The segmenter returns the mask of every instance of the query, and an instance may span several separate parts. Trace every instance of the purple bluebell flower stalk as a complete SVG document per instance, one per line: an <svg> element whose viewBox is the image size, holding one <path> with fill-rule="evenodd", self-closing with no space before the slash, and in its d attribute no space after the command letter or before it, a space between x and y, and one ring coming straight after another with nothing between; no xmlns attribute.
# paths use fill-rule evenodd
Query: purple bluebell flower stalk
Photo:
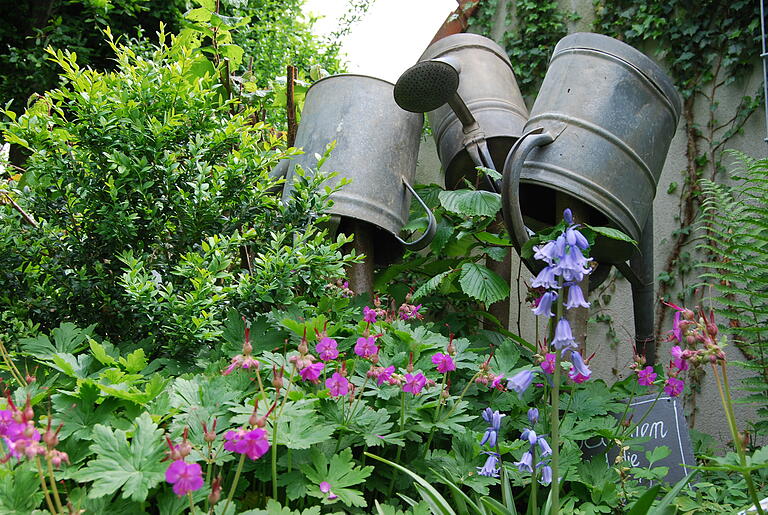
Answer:
<svg viewBox="0 0 768 515"><path fill-rule="evenodd" d="M539 446L541 452L540 457L543 458L552 455L552 450L546 439L541 436L537 438L537 443Z"/></svg>
<svg viewBox="0 0 768 515"><path fill-rule="evenodd" d="M528 419L532 426L536 424L538 420L539 416L539 412L537 408L534 407L529 409L527 415Z"/></svg>
<svg viewBox="0 0 768 515"><path fill-rule="evenodd" d="M494 411L487 407L482 414L483 419L489 424L480 443L481 446L487 443L492 447L496 447L498 435L500 429L501 419L507 415L501 414L498 410Z"/></svg>
<svg viewBox="0 0 768 515"><path fill-rule="evenodd" d="M575 349L577 346L569 323L566 318L561 318L558 322L555 331L555 336L552 343L557 350L562 351L569 349Z"/></svg>
<svg viewBox="0 0 768 515"><path fill-rule="evenodd" d="M558 280L555 274L555 268L552 266L547 266L531 281L531 286L535 288L544 288L553 289L558 288Z"/></svg>
<svg viewBox="0 0 768 515"><path fill-rule="evenodd" d="M490 477L499 477L500 466L499 468L498 463L500 457L499 453L494 452L484 451L488 456L485 463L482 467L477 467L478 473L480 475Z"/></svg>
<svg viewBox="0 0 768 515"><path fill-rule="evenodd" d="M521 458L520 462L515 462L514 464L520 472L529 472L529 473L533 472L533 456L531 451L526 451Z"/></svg>
<svg viewBox="0 0 768 515"><path fill-rule="evenodd" d="M523 393L529 388L533 380L534 374L531 370L523 370L508 380L507 388L516 392L520 398L522 397Z"/></svg>
<svg viewBox="0 0 768 515"><path fill-rule="evenodd" d="M538 438L536 432L532 429L526 428L522 433L520 439L525 441L526 439L532 447L537 443Z"/></svg>
<svg viewBox="0 0 768 515"><path fill-rule="evenodd" d="M576 284L569 286L567 301L564 305L566 309L572 309L580 307L586 308L590 308L590 303L584 298L582 290L580 286Z"/></svg>
<svg viewBox="0 0 768 515"><path fill-rule="evenodd" d="M557 293L550 291L543 294L539 301L538 305L532 312L537 316L547 316L551 317L555 316L552 310L552 306L553 302L557 299Z"/></svg>
<svg viewBox="0 0 768 515"><path fill-rule="evenodd" d="M548 465L544 465L541 469L541 477L539 481L542 485L547 486L552 482L552 468Z"/></svg>

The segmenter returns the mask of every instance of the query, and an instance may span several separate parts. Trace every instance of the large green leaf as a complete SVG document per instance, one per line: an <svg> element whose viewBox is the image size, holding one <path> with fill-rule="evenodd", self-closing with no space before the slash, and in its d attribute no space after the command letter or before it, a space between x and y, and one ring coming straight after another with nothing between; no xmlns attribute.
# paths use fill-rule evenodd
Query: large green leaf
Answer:
<svg viewBox="0 0 768 515"><path fill-rule="evenodd" d="M459 282L464 293L471 297L480 301L486 304L490 304L505 299L509 294L510 288L506 281L497 274L486 267L475 263L466 263L462 266Z"/></svg>
<svg viewBox="0 0 768 515"><path fill-rule="evenodd" d="M150 489L162 482L167 464L160 462L164 455L165 445L162 437L163 433L153 421L148 413L144 412L137 418L132 430L133 435L129 444L126 431L113 430L106 426L98 424L94 427L92 435L93 443L89 449L98 457L88 462L86 466L74 475L77 480L94 482L89 494L93 498L112 494L122 489L122 497L140 502L145 500Z"/></svg>
<svg viewBox="0 0 768 515"><path fill-rule="evenodd" d="M373 466L357 467L353 462L351 449L347 448L331 457L330 463L325 455L315 447L312 451L312 465L300 465L301 470L310 481L318 485L322 482L328 482L333 493L347 506L366 507L367 503L359 491L348 487L363 483L373 470ZM308 494L315 497L325 498L326 494L322 493L319 489L309 489Z"/></svg>
<svg viewBox="0 0 768 515"><path fill-rule="evenodd" d="M40 489L40 483L32 462L26 462L12 469L4 466L0 471L0 513L8 515L27 515L40 505L43 495Z"/></svg>
<svg viewBox="0 0 768 515"><path fill-rule="evenodd" d="M470 216L495 216L501 207L501 196L497 193L480 190L456 190L454 191L443 191L439 193L439 199L443 207L447 210L454 213Z"/></svg>

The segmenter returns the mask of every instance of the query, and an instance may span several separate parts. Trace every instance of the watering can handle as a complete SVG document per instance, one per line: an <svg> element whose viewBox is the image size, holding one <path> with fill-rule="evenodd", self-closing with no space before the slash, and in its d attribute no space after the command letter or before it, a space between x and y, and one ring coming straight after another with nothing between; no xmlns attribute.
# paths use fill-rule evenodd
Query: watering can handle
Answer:
<svg viewBox="0 0 768 515"><path fill-rule="evenodd" d="M514 145L507 156L503 170L502 189L502 208L504 220L515 246L520 250L529 238L527 229L524 224L519 199L519 190L520 178L524 162L529 153L536 148L553 142L554 138L551 134L544 132L542 128L537 128L523 134Z"/></svg>
<svg viewBox="0 0 768 515"><path fill-rule="evenodd" d="M410 250L415 251L421 250L430 244L436 232L437 224L435 217L429 208L409 183L403 178L403 182L405 186L417 200L422 207L426 211L428 218L428 227L421 237L412 242L407 242L401 239L396 235L394 237Z"/></svg>

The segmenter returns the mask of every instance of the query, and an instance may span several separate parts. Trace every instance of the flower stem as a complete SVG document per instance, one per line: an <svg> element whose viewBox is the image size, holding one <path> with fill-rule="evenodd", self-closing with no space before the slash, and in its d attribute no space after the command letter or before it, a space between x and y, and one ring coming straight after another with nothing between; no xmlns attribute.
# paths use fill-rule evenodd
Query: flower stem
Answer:
<svg viewBox="0 0 768 515"><path fill-rule="evenodd" d="M272 435L271 469L272 479L272 496L275 501L277 501L278 484L277 483L277 446L278 424L276 413L273 412Z"/></svg>
<svg viewBox="0 0 768 515"><path fill-rule="evenodd" d="M49 457L46 457L47 467L51 487L51 491L53 495L53 499L58 510L63 513L64 511L60 498L56 484L54 472L51 460Z"/></svg>
<svg viewBox="0 0 768 515"><path fill-rule="evenodd" d="M245 454L242 454L238 464L233 482L224 507L223 514L227 514L227 509L231 502L242 470L245 458Z"/></svg>
<svg viewBox="0 0 768 515"><path fill-rule="evenodd" d="M556 351L556 357L555 368L553 378L553 386L551 392L551 420L552 460L551 464L553 476L552 479L552 496L551 515L557 515L559 512L559 423L559 395L561 364L561 356L559 351Z"/></svg>
<svg viewBox="0 0 768 515"><path fill-rule="evenodd" d="M446 385L448 372L444 372L440 390L440 392L438 395L438 403L436 407L435 412L433 416L433 423L426 443L424 453L424 457L429 451L430 446L433 438L435 427L435 423L438 421L440 412L443 404L443 395L442 395Z"/></svg>
<svg viewBox="0 0 768 515"><path fill-rule="evenodd" d="M533 470L531 488L531 499L532 509L531 514L538 514L537 501L537 493L538 487L536 463L536 449L534 446L532 450L532 458Z"/></svg>
<svg viewBox="0 0 768 515"><path fill-rule="evenodd" d="M194 505L192 496L191 492L188 492L187 494L189 502L190 508L190 514L195 514L196 512L195 506Z"/></svg>
<svg viewBox="0 0 768 515"><path fill-rule="evenodd" d="M402 433L404 429L405 419L405 392L401 392L401 405L400 428L400 432ZM387 498L391 497L392 490L393 488L396 474L393 470L393 474L388 488L387 494ZM402 446L398 446L396 456L394 462L398 464L401 454L402 450Z"/></svg>
<svg viewBox="0 0 768 515"><path fill-rule="evenodd" d="M740 463L743 468L742 473L746 482L750 497L759 515L764 515L751 475L750 471L746 469L747 465L746 458L745 449L737 428L730 390L728 382L726 364L723 360L721 367L723 376L722 383L714 363L712 365L713 370L726 417L733 439L736 450L739 457Z"/></svg>
<svg viewBox="0 0 768 515"><path fill-rule="evenodd" d="M43 490L46 502L50 512L54 515L58 515L58 511L56 510L49 494L45 479L45 475L42 466L39 456L34 459L36 459L37 468L42 490Z"/></svg>

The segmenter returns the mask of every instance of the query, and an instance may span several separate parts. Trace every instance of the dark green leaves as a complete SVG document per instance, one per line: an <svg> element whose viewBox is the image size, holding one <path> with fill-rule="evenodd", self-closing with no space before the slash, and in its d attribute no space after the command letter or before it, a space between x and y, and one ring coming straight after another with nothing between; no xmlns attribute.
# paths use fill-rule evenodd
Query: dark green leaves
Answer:
<svg viewBox="0 0 768 515"><path fill-rule="evenodd" d="M330 462L324 454L317 449L313 449L311 465L304 465L300 467L309 481L317 485L324 481L329 483L332 492L338 496L341 501L348 506L366 507L367 503L359 491L348 487L360 484L373 472L373 466L357 467L352 461L352 450L348 448L331 457ZM315 497L326 498L326 494L320 492L319 488L309 488L308 494Z"/></svg>
<svg viewBox="0 0 768 515"><path fill-rule="evenodd" d="M481 190L457 190L453 191L443 191L439 193L439 199L444 208L451 212L468 216L495 216L501 207L501 199L499 194Z"/></svg>

